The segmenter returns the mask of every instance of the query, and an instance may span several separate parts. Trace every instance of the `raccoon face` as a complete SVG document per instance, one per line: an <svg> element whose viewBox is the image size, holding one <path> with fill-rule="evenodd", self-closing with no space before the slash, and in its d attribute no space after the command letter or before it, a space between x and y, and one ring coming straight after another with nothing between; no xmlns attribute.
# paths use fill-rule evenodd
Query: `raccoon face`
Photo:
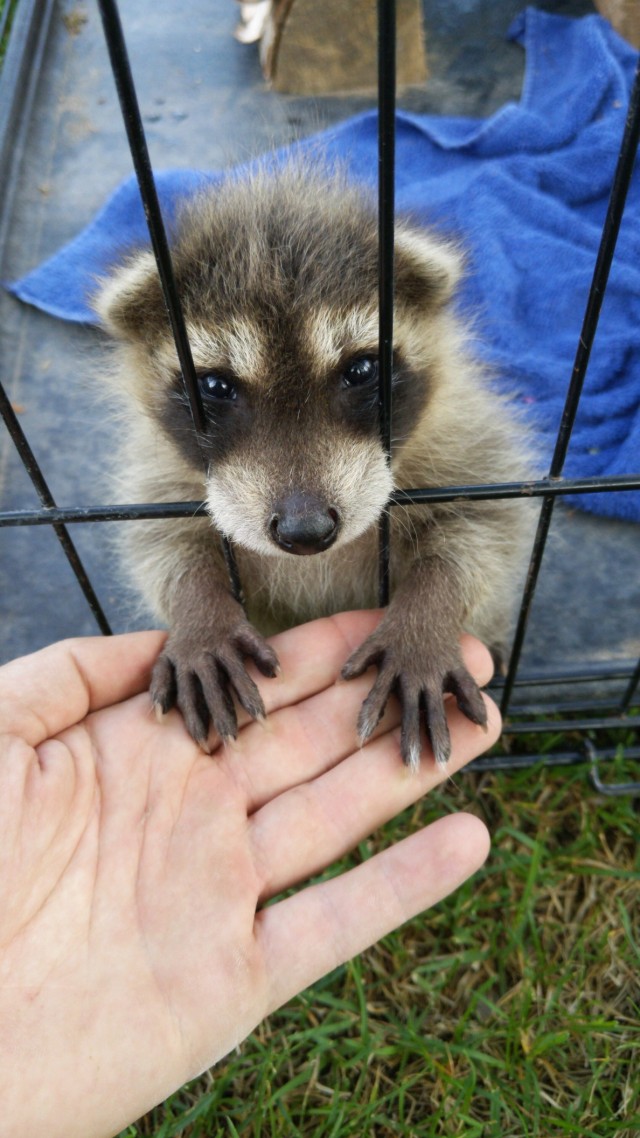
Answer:
<svg viewBox="0 0 640 1138"><path fill-rule="evenodd" d="M356 537L377 520L394 485L379 439L378 404L377 312L352 314L348 323L362 325L356 337L344 327L336 335L336 315L300 314L294 327L267 330L245 318L241 327L227 332L223 351L220 338L204 328L189 327L208 430L199 445L207 460L206 491L209 512L218 528L235 541L256 552L277 555L321 553ZM190 426L190 415L179 376L174 377L173 397L161 413L161 424L191 464L200 461ZM329 344L327 323L333 333Z"/></svg>
<svg viewBox="0 0 640 1138"><path fill-rule="evenodd" d="M183 305L207 426L204 436L196 439L181 381L154 264L149 254L140 255L108 280L95 305L106 325L135 355L134 396L195 472L206 462L206 499L214 524L231 539L256 552L284 556L321 553L355 539L379 519L393 487L393 477L380 442L378 418L378 252L376 211L360 192L340 181L292 169L228 184L200 198L184 211L174 243L174 270ZM401 450L424 415L437 376L428 329L433 327L456 282L460 264L454 251L415 229L399 226L396 243L396 311L393 380L393 451Z"/></svg>

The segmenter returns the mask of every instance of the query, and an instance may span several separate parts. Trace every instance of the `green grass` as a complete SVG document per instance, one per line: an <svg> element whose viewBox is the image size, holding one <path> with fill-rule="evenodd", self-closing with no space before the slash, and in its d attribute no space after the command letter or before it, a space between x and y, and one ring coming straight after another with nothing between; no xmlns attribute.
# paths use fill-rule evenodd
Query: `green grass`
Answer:
<svg viewBox="0 0 640 1138"><path fill-rule="evenodd" d="M264 1023L234 1055L123 1133L129 1138L264 1138L312 1135L321 1138L378 1138L421 1135L497 1138L636 1138L640 1133L640 891L638 882L637 807L631 800L598 798L587 784L584 769L537 769L514 773L456 776L456 780L390 825L358 851L355 861L445 812L469 808L487 820L493 836L493 853L481 874L430 913L410 923L359 958L336 971Z"/></svg>

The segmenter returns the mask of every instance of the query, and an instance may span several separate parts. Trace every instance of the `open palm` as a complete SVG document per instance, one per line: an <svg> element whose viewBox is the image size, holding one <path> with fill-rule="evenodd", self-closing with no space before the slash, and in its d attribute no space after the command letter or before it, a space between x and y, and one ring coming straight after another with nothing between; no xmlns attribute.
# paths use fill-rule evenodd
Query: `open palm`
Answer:
<svg viewBox="0 0 640 1138"><path fill-rule="evenodd" d="M347 656L375 628L376 614L354 612L296 629L275 638L283 676L258 682L268 711L267 726L242 720L237 745L204 755L188 736L176 711L157 724L145 689L164 634L150 633L63 643L0 669L0 1090L7 1133L35 1138L92 1138L114 1134L242 1041L261 1019L319 977L452 890L482 863L488 848L485 827L470 815L448 816L352 870L265 906L266 901L315 874L445 777L427 755L418 774L409 774L399 760L398 710L391 707L367 747L357 748L354 723L369 680L334 683ZM490 727L487 735L450 705L451 773L488 746L499 734L499 714L488 700ZM471 639L464 646L466 664L481 684L491 672L488 652Z"/></svg>

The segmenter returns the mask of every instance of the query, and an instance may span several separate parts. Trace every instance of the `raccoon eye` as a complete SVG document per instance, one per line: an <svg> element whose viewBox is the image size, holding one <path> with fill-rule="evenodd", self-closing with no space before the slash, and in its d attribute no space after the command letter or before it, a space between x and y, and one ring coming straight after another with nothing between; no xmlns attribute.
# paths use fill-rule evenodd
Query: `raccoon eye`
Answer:
<svg viewBox="0 0 640 1138"><path fill-rule="evenodd" d="M354 358L348 362L342 373L342 380L345 385L349 387L353 387L362 386L377 381L378 375L378 359L374 356L362 356Z"/></svg>
<svg viewBox="0 0 640 1138"><path fill-rule="evenodd" d="M201 392L204 398L210 399L231 401L237 399L237 389L232 381L223 375L214 372L204 374L199 377L199 384Z"/></svg>

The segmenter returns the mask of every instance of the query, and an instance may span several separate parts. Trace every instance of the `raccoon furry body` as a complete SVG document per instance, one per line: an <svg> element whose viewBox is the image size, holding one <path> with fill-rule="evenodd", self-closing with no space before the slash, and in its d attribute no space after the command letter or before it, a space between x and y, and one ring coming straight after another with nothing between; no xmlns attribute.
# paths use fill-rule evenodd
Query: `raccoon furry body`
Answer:
<svg viewBox="0 0 640 1138"><path fill-rule="evenodd" d="M520 423L470 356L451 302L462 269L457 249L405 220L396 229L392 460L389 467L379 439L377 408L378 254L376 209L367 197L337 176L291 166L275 174L264 172L211 189L184 207L174 233L172 257L208 425L200 440L193 429L154 261L148 251L133 256L104 282L94 304L104 325L118 343L114 387L127 408L118 463L121 500L155 501L205 499L211 519L135 522L124 527L122 556L150 609L169 624L170 636L152 679L152 698L162 712L177 703L194 738L206 748L211 724L223 738L236 734L231 692L253 716L263 714L261 699L243 664L248 655L267 676L278 663L261 636L323 614L377 604L377 523L393 488L515 480L530 475L528 442ZM357 724L362 741L372 733L392 690L403 703L402 755L411 767L420 761L420 719L424 718L436 760L445 764L450 748L441 696L450 691L471 720L484 722L484 702L459 657L458 638L465 628L499 651L505 647L521 568L530 544L530 518L519 502L458 502L391 510L391 603L378 629L344 666L347 679L375 663L379 673ZM223 532L234 544L247 604L246 616L229 591L219 535Z"/></svg>

